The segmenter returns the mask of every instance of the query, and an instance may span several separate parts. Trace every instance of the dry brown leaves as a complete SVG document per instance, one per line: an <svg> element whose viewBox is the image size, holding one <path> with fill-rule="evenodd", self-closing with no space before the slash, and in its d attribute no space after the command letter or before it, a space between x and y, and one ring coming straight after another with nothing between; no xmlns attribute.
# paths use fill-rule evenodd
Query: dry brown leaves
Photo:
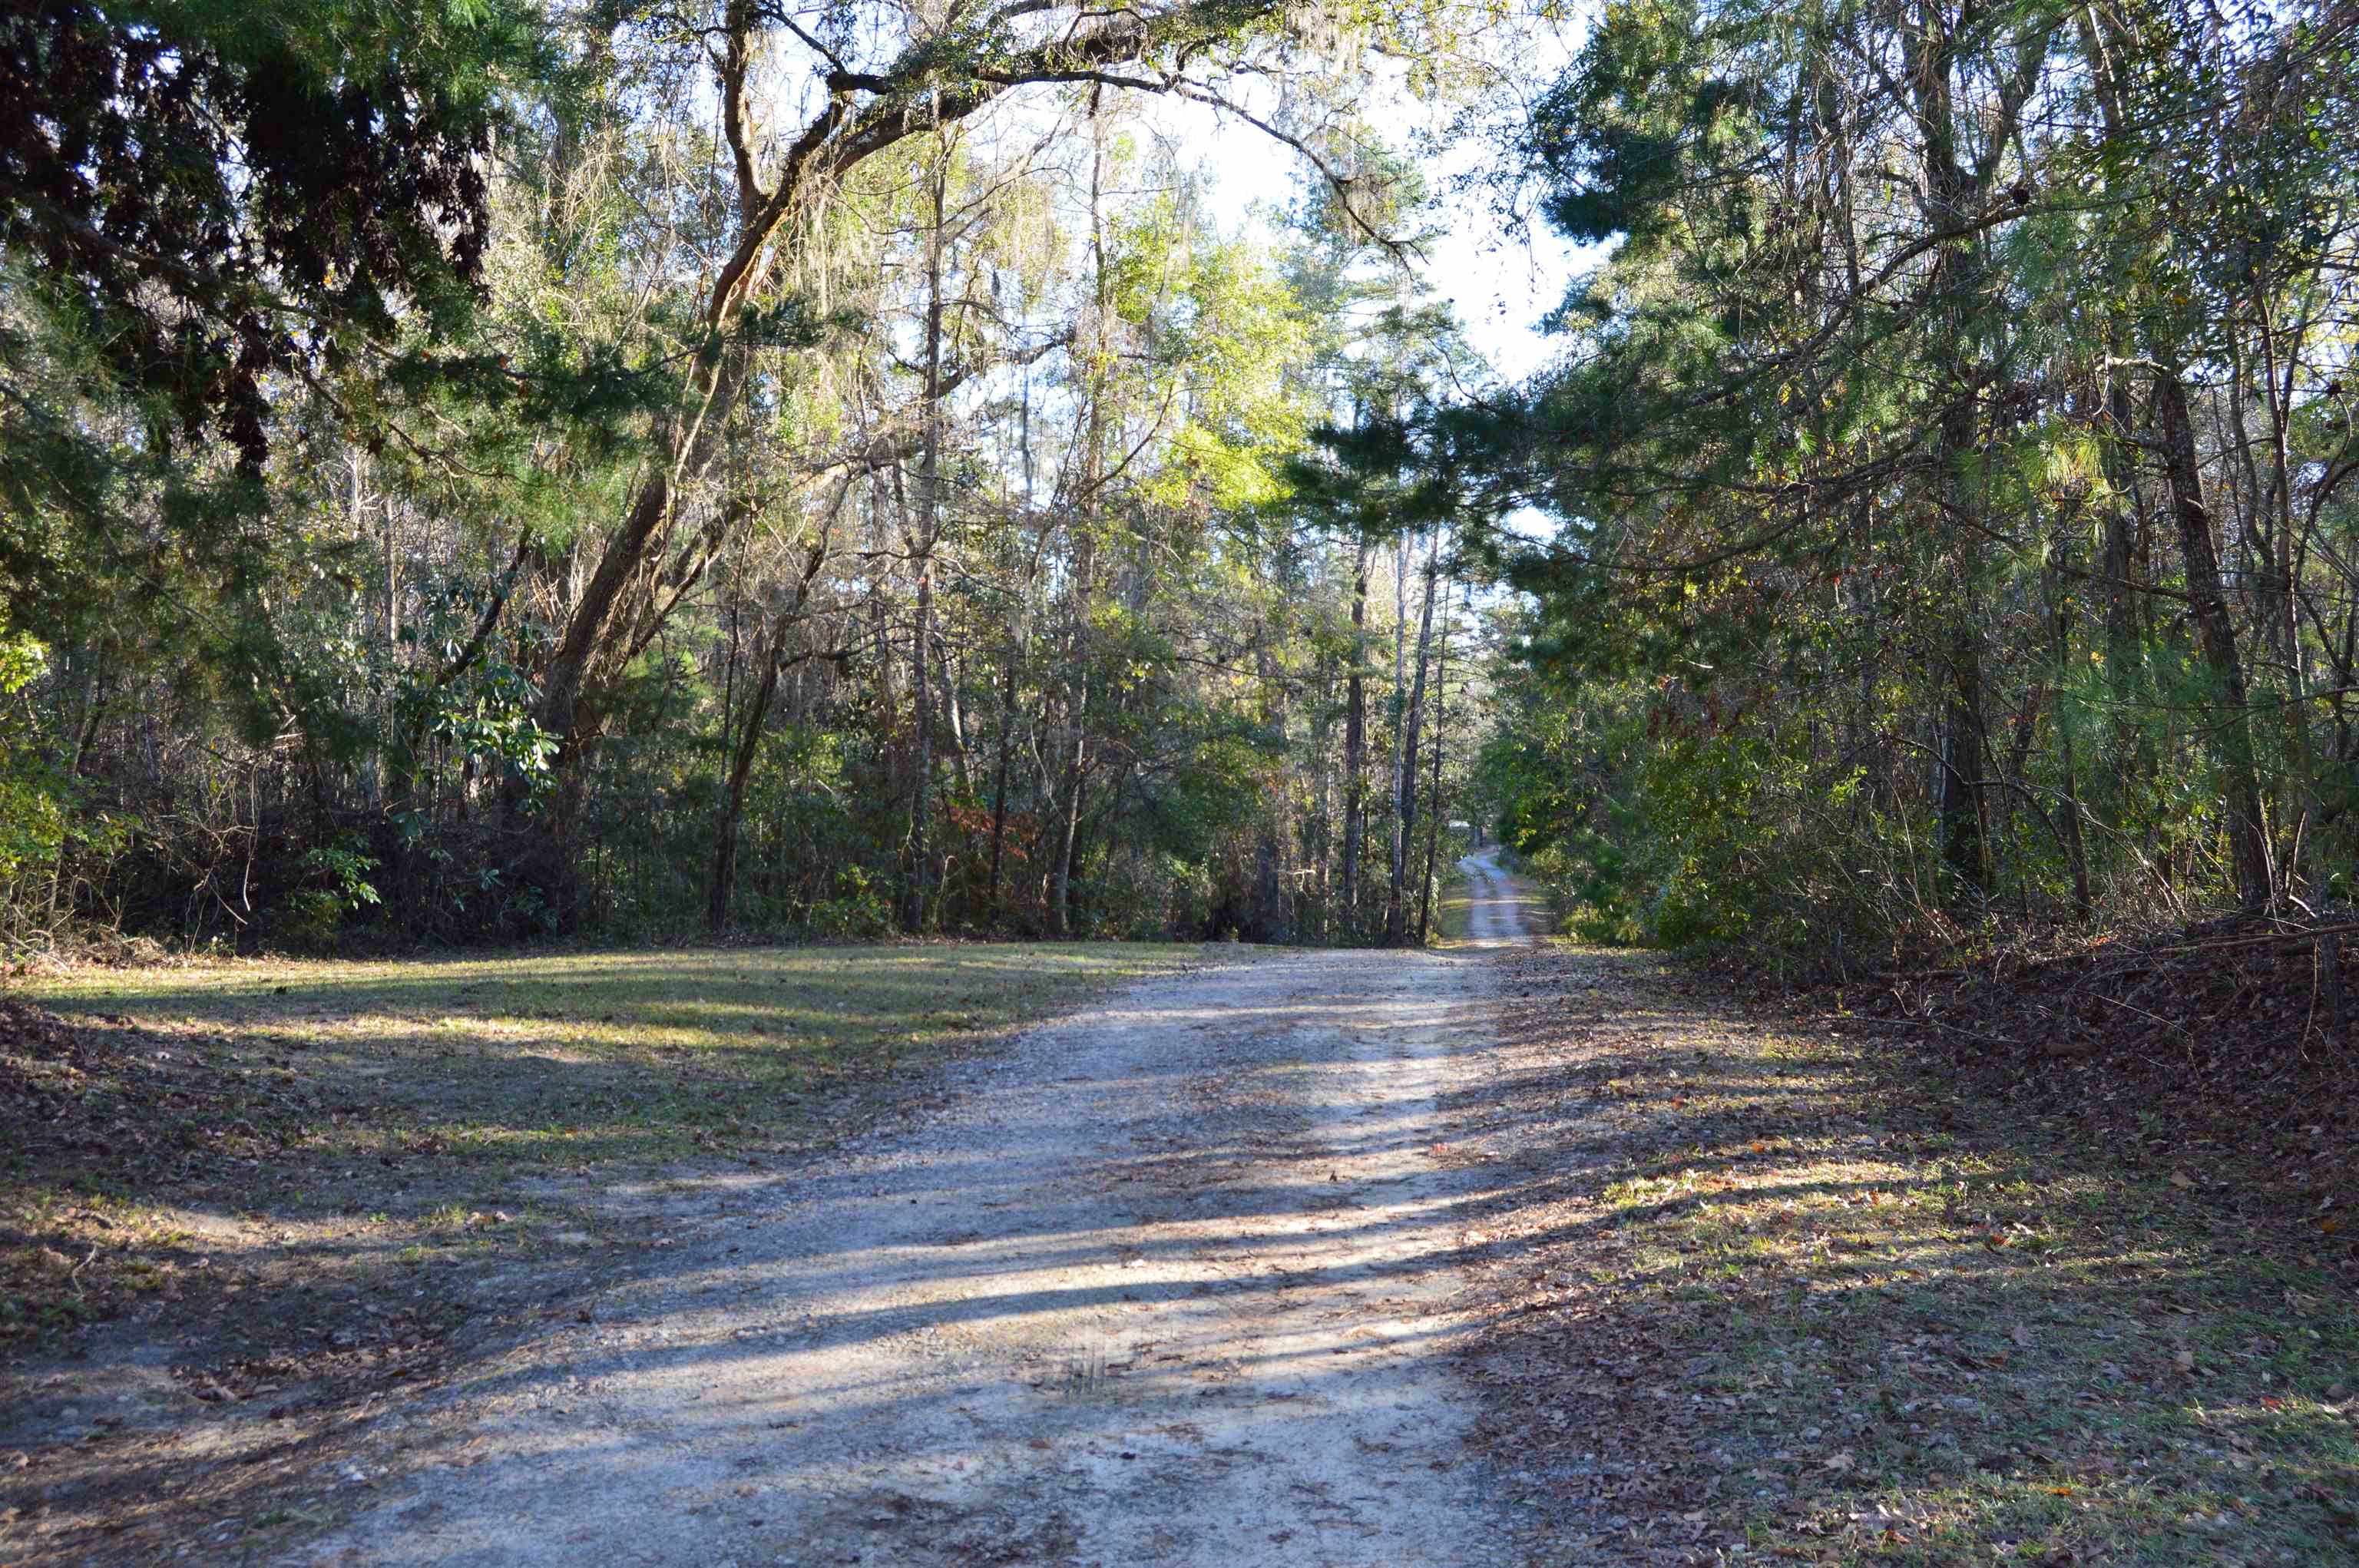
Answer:
<svg viewBox="0 0 2359 1568"><path fill-rule="evenodd" d="M1834 1562L1947 1563L2004 1551L2038 1562L2169 1563L2223 1550L2310 1552L2343 1539L2332 1477L2354 1451L2337 1370L2359 1339L2329 1289L2286 1287L2310 1253L2249 1258L2201 1164L2182 1186L2082 1167L2071 1129L2031 1095L1993 1105L1974 1079L1944 1078L1886 1034L1835 1036L1734 1001L1724 982L1637 955L1555 947L1508 957L1495 1070L1456 1106L1497 1178L1476 1224L1487 1238L1473 1311L1487 1322L1464 1360L1486 1403L1479 1438L1525 1501L1549 1517L1535 1562L1712 1563L1731 1550ZM2196 1413L2238 1410L2217 1440Z"/></svg>

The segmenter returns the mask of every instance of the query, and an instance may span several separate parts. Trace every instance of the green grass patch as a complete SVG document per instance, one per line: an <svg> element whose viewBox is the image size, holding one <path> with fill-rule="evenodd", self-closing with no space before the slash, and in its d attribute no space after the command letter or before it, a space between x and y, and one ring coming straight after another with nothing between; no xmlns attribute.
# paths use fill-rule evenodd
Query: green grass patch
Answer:
<svg viewBox="0 0 2359 1568"><path fill-rule="evenodd" d="M1470 932L1472 898L1470 883L1463 874L1453 871L1451 877L1445 883L1436 908L1436 923L1440 938L1445 943L1466 940Z"/></svg>
<svg viewBox="0 0 2359 1568"><path fill-rule="evenodd" d="M285 1288L294 1275L398 1267L415 1273L534 1252L558 1235L614 1234L600 1195L615 1183L764 1163L842 1133L898 1094L898 1080L1117 983L1201 963L1207 950L1187 945L933 943L883 946L583 952L365 963L277 960L71 971L23 985L17 994L59 1014L63 1029L27 1016L0 1046L0 1083L27 1135L0 1148L0 1339L38 1339L110 1315L140 1295L168 1301Z"/></svg>
<svg viewBox="0 0 2359 1568"><path fill-rule="evenodd" d="M1197 962L1203 949L1171 944L933 944L900 946L599 953L377 963L272 961L141 970L89 970L27 986L23 994L65 1016L119 1020L202 1054L215 1069L287 1086L299 1105L321 1104L299 1132L306 1146L402 1153L402 1138L432 1138L442 1147L419 1152L471 1161L644 1158L806 1127L825 1110L825 1093L936 1060L945 1048L1020 1023L1115 982ZM342 1120L336 1103L359 1103L380 1114Z"/></svg>

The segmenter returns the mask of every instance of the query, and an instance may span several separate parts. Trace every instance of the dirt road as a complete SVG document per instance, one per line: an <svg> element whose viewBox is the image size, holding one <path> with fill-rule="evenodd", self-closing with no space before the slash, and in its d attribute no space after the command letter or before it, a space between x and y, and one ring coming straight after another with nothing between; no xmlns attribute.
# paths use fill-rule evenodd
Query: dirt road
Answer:
<svg viewBox="0 0 2359 1568"><path fill-rule="evenodd" d="M1538 898L1501 867L1496 847L1474 854L1459 862L1470 886L1470 939L1484 944L1521 942L1538 928Z"/></svg>
<svg viewBox="0 0 2359 1568"><path fill-rule="evenodd" d="M1323 953L1266 957L1143 987L1028 1034L998 1058L961 1069L944 1113L786 1185L748 1192L736 1213L670 1227L659 1266L434 1410L411 1414L381 1463L348 1476L346 1524L293 1561L363 1564L1060 1564L1474 1565L1521 1561L1487 1474L1460 1446L1473 1407L1445 1356L1476 1169L1454 1160L1436 1103L1478 1056L1495 981L1482 945L1439 953ZM1517 891L1488 855L1470 862L1478 944L1515 942L1525 927Z"/></svg>

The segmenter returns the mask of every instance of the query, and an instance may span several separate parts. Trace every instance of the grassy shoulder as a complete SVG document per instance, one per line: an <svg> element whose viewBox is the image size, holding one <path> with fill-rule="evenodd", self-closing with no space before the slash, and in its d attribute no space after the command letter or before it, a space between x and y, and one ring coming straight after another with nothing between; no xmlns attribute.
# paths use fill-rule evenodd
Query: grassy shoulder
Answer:
<svg viewBox="0 0 2359 1568"><path fill-rule="evenodd" d="M1463 871L1453 866L1447 878L1442 882L1436 909L1436 924L1439 942L1444 945L1466 940L1470 933L1473 898L1473 885Z"/></svg>
<svg viewBox="0 0 2359 1568"><path fill-rule="evenodd" d="M1728 1554L1851 1563L2299 1562L2359 1561L2358 1259L2336 1229L2265 1219L2239 1201L2237 1162L2189 1150L2167 1163L2125 1166L2049 1112L2036 1083L2003 1098L1982 1075L1845 1021L1771 1019L1732 1010L1716 984L1644 955L1555 945L1516 961L1508 1035L1519 1102L1545 1108L1496 1159L1518 1171L1490 1223L1500 1326L1473 1362L1502 1454L1552 1470L1570 1527L1608 1530L1590 1545L1621 1562L1723 1561Z"/></svg>
<svg viewBox="0 0 2359 1568"><path fill-rule="evenodd" d="M589 1321L603 1290L700 1218L745 1198L738 1182L929 1103L925 1070L1118 983L1202 964L1209 951L1190 945L943 944L551 953L390 963L255 962L62 973L0 1003L0 1556L29 1564L148 1563L196 1547L206 1562L277 1562L290 1535L333 1519L375 1413L481 1370L502 1345L549 1322Z"/></svg>
<svg viewBox="0 0 2359 1568"><path fill-rule="evenodd" d="M0 1035L0 1088L20 1132L0 1155L0 1339L39 1342L147 1301L188 1316L196 1299L378 1281L387 1270L430 1279L438 1269L587 1245L613 1224L612 1187L765 1162L830 1138L857 1119L892 1080L1120 981L1201 963L1206 950L1185 945L932 943L892 946L556 953L377 963L265 961L65 972L19 985L17 996L52 1010L52 1023L19 1005Z"/></svg>
<svg viewBox="0 0 2359 1568"><path fill-rule="evenodd" d="M1451 946L1471 938L1475 902L1485 891L1484 885L1467 870L1466 856L1479 853L1469 833L1452 829L1451 856L1439 878L1434 921L1434 939L1437 945ZM1516 905L1526 930L1547 931L1550 923L1548 913L1526 884L1510 883L1510 890L1489 888L1489 896L1509 898ZM1512 869L1515 863L1506 850L1484 850L1481 852L1504 856L1502 869Z"/></svg>

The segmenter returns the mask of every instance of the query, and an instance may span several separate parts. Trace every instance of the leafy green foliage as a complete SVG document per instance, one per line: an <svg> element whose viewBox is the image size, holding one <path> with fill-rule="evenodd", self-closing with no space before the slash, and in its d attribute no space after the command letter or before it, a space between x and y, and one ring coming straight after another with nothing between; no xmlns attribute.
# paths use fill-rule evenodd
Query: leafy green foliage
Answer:
<svg viewBox="0 0 2359 1568"><path fill-rule="evenodd" d="M1141 17L868 8L799 36L757 6L561 7L384 0L144 6L48 0L0 26L19 101L0 115L0 606L49 651L21 690L19 905L201 946L456 942L734 926L836 937L934 931L1364 935L1416 670L1374 657L1417 614L1365 589L1364 539L1388 572L1467 503L1450 436L1411 425L1473 367L1445 310L1397 280L1366 225L1419 223L1415 171L1342 108L1303 141L1342 171L1282 236L1224 232L1194 174L1132 126L1121 94L1078 81L1103 68L1222 71L1206 40L1295 70L1294 41L1270 5L1180 5ZM1309 433L1356 402L1397 448L1356 478ZM1042 139L971 116L1025 85L1056 133ZM1397 42L1444 24L1416 9L1353 22ZM1340 715L1347 680L1373 725L1345 768ZM800 58L824 106L796 133ZM1354 813L1352 877L1339 876L1345 799Z"/></svg>
<svg viewBox="0 0 2359 1568"><path fill-rule="evenodd" d="M340 370L356 339L390 337L400 307L447 328L464 313L481 279L490 215L482 162L492 127L498 71L527 60L531 38L521 11L482 5L362 6L332 0L254 12L226 5L101 5L82 0L39 0L0 24L0 245L36 269L44 305L71 317L71 331L94 344L125 391L172 419L148 425L150 441L217 432L252 474L269 447L264 378L275 370Z"/></svg>
<svg viewBox="0 0 2359 1568"><path fill-rule="evenodd" d="M1560 310L1561 365L1464 428L1463 459L1491 488L1548 506L1561 527L1547 545L1497 537L1490 552L1527 594L1515 699L1488 773L1519 842L1599 931L1803 950L1840 968L1843 943L1907 949L1971 941L2007 921L2187 914L2221 897L2322 896L2346 854L2349 650L2359 583L2347 567L2349 418L2338 409L2354 317L2343 269L2354 212L2342 78L2314 62L2349 59L2348 27L2291 14L2231 32L2190 7L1893 15L1810 4L1629 0L1608 7L1572 70L1544 97L1516 150L1560 230L1615 247Z"/></svg>

